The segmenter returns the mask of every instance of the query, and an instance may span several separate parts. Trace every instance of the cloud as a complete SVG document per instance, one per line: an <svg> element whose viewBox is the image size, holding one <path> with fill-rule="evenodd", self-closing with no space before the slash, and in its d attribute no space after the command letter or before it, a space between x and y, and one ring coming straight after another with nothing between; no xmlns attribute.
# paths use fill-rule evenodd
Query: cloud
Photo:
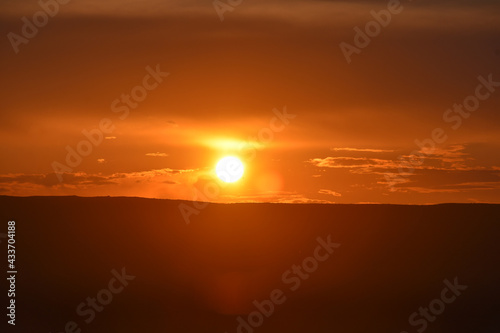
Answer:
<svg viewBox="0 0 500 333"><path fill-rule="evenodd" d="M157 152L155 153L148 153L144 154L147 156L154 157L165 157L169 156L168 154L164 153Z"/></svg>
<svg viewBox="0 0 500 333"><path fill-rule="evenodd" d="M380 174L388 172L397 172L404 174L407 172L399 172L400 168L404 170L410 168L416 170L467 171L482 170L496 170L500 168L494 166L490 167L484 167L466 164L475 161L469 154L465 152L466 146L462 144L457 144L442 148L435 148L432 153L420 150L418 155L403 154L392 159L386 159L363 157L353 157L341 156L309 159L307 162L317 167L326 168L330 168L351 169L351 173L367 173ZM364 150L370 152L375 151L375 149ZM350 147L347 151L353 151ZM379 152L386 152L384 149Z"/></svg>
<svg viewBox="0 0 500 333"><path fill-rule="evenodd" d="M247 203L266 202L279 203L302 204L308 203L325 204L331 204L335 202L329 200L313 198L308 197L305 195L290 191L271 191L271 192L251 194L237 195L221 195L220 198L230 202L243 202Z"/></svg>
<svg viewBox="0 0 500 333"><path fill-rule="evenodd" d="M457 189L478 190L500 189L500 181L496 181L498 182L472 182L462 183L451 185L447 185L446 187L454 188Z"/></svg>
<svg viewBox="0 0 500 333"><path fill-rule="evenodd" d="M335 151L339 151L358 152L370 152L379 153L394 152L394 150L375 149L361 148L332 148L329 150Z"/></svg>
<svg viewBox="0 0 500 333"><path fill-rule="evenodd" d="M168 124L173 127L179 127L178 123L177 123L174 121L168 120L170 121L165 122Z"/></svg>
<svg viewBox="0 0 500 333"><path fill-rule="evenodd" d="M80 173L63 174L64 181L60 183L54 173L46 174L12 174L0 175L0 188L5 187L9 190L2 194L20 196L54 195L58 196L63 195L96 196L108 195L113 196L131 196L155 198L162 198L191 200L190 191L193 179L196 178L196 170L186 169L172 169L167 168L134 172L120 172L107 174L78 172Z"/></svg>
<svg viewBox="0 0 500 333"><path fill-rule="evenodd" d="M299 204L330 204L335 203L335 202L327 200L317 199L308 198L303 196L297 195L297 196L289 198L281 199L277 201L278 203Z"/></svg>
<svg viewBox="0 0 500 333"><path fill-rule="evenodd" d="M331 190L326 189L322 189L318 191L318 193L323 194L330 195L338 197L343 196L339 193Z"/></svg>
<svg viewBox="0 0 500 333"><path fill-rule="evenodd" d="M435 186L430 188L416 187L403 187L398 190L402 192L405 191L412 191L422 193L440 193L463 192L485 190L496 190L500 189L500 181L496 182L475 182L463 183L451 184L439 186Z"/></svg>
<svg viewBox="0 0 500 333"><path fill-rule="evenodd" d="M0 175L0 184L26 184L41 185L47 187L60 187L66 185L86 186L87 185L102 185L117 184L125 179L133 179L141 181L148 180L158 177L193 172L194 170L190 169L180 170L176 170L168 168L160 169L145 171L124 173L124 172L107 175L94 174L90 174L82 172L76 173L64 173L63 176L64 181L61 184L54 173L44 174L16 174Z"/></svg>
<svg viewBox="0 0 500 333"><path fill-rule="evenodd" d="M340 168L355 169L359 168L368 169L372 168L393 169L398 167L398 165L395 161L386 159L378 159L362 157L328 157L324 158L316 158L308 160L308 162L318 167L329 168Z"/></svg>
<svg viewBox="0 0 500 333"><path fill-rule="evenodd" d="M434 193L456 193L460 192L459 190L449 189L438 189L434 188L414 187L401 187L403 188L399 188L395 191L402 192L407 192L411 191L425 194Z"/></svg>
<svg viewBox="0 0 500 333"><path fill-rule="evenodd" d="M325 170L332 169L339 173L343 170L360 177L374 176L376 180L373 184L370 178L364 178L362 182L364 189L368 190L370 186L382 186L390 192L431 194L440 193L465 193L473 191L500 190L500 167L491 164L487 165L473 157L475 151L464 144L455 144L445 147L434 149L432 154L426 154L420 151L419 157L407 154L384 159L365 157L330 156L323 158L314 158L306 161L314 166ZM327 194L329 190L320 190L320 194ZM351 152L351 149L340 149L341 152ZM481 148L481 145L474 145L475 148ZM371 149L366 153L372 153Z"/></svg>
<svg viewBox="0 0 500 333"><path fill-rule="evenodd" d="M29 184L47 186L45 187L55 186L59 184L59 182L55 174L51 173L52 174L12 174L0 175L0 184ZM68 176L68 182L72 182L77 176L73 174Z"/></svg>

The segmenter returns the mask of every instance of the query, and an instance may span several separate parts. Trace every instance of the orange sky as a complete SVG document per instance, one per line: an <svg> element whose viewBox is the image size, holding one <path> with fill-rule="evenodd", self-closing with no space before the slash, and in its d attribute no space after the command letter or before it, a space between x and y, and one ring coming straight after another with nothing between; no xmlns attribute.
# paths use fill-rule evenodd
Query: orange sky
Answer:
<svg viewBox="0 0 500 333"><path fill-rule="evenodd" d="M283 202L388 203L500 202L500 144L499 125L500 87L488 81L500 82L500 4L495 1L401 1L402 11L347 63L339 44L354 44L355 29L373 20L371 11L387 10L387 1L245 1L225 13L222 22L211 1L75 1L59 6L59 12L28 41L13 48L8 33L22 34L23 20L41 10L37 1L5 1L0 4L2 40L0 50L2 77L0 125L0 195L113 195L230 202L263 201ZM247 165L243 180L225 187L212 174L217 159L228 154L239 155ZM96 136L90 152L71 168L66 162L67 146L75 149L87 137L81 132L100 128L108 131ZM455 104L475 102L468 96L480 96L476 111L453 111ZM72 170L58 178L54 172L54 161ZM406 159L419 153L421 158L403 169L399 157ZM436 147L423 151L415 142L432 139ZM215 187L220 194L206 195L206 189ZM125 102L130 93L142 100Z"/></svg>

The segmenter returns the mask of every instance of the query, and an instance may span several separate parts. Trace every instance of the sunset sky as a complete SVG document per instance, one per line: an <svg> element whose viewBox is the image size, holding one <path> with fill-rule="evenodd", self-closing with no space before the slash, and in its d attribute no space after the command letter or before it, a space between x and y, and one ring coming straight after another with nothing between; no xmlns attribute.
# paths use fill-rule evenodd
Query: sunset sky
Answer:
<svg viewBox="0 0 500 333"><path fill-rule="evenodd" d="M41 8L37 0L3 0L0 4L1 35L0 54L1 64L0 163L0 195L26 195L132 196L224 202L369 203L423 204L449 202L500 202L500 2L493 0L431 1L424 0L402 1L389 23L347 60L340 43L355 45L356 26L363 31L375 12L388 11L388 1L246 0L219 15L212 0L130 0L126 1L74 0L59 5L58 12L27 41L13 46L11 32L21 37L25 16L30 22ZM218 160L227 155L238 156L245 163L245 174L240 181L225 186L213 173ZM67 148L74 149L88 138L82 132L97 133L89 154L68 167ZM66 173L55 174L55 166L66 165ZM206 189L216 187L217 195L206 195ZM434 149L418 147L433 140ZM125 99L132 94L143 100Z"/></svg>

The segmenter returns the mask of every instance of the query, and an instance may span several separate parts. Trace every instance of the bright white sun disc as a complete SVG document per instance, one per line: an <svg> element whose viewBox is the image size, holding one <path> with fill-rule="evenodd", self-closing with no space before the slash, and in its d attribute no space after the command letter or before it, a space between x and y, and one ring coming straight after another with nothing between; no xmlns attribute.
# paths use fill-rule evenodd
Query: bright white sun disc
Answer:
<svg viewBox="0 0 500 333"><path fill-rule="evenodd" d="M217 163L215 171L217 176L224 182L232 183L237 181L243 176L244 170L244 166L242 162L236 157L232 156L228 156L223 158Z"/></svg>

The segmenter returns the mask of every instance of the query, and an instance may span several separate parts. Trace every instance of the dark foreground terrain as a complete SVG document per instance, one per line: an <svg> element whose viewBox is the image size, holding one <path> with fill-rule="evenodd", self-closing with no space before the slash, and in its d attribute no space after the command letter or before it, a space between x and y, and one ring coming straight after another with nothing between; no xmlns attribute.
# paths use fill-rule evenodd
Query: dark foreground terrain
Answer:
<svg viewBox="0 0 500 333"><path fill-rule="evenodd" d="M132 198L33 197L29 198L0 197L0 233L6 234L8 220L16 220L16 326L7 325L7 282L2 277L2 317L0 332L96 332L143 332L266 333L436 332L499 333L500 327L500 205L456 204L429 206L248 204L221 205L211 204L192 217L188 226L179 211L179 201ZM7 275L7 238L0 234L0 254L2 275Z"/></svg>

